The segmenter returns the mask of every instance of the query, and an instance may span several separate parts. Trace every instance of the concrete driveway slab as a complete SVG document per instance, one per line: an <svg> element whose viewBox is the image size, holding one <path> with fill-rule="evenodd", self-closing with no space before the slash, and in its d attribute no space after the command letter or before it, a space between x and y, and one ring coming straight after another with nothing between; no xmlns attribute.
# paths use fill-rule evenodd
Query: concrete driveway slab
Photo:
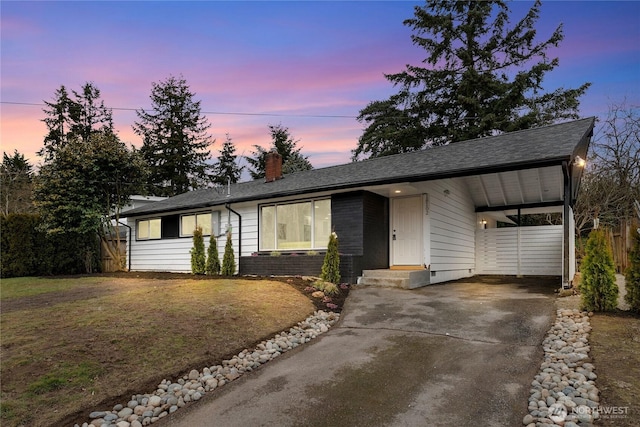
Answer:
<svg viewBox="0 0 640 427"><path fill-rule="evenodd" d="M413 290L363 287L352 289L340 323L316 341L290 352L214 392L196 404L159 423L166 426L484 426L518 426L526 413L529 385L541 362L542 352L541 343L555 316L553 289L559 284L539 279L534 281L509 279L496 282L465 280Z"/></svg>

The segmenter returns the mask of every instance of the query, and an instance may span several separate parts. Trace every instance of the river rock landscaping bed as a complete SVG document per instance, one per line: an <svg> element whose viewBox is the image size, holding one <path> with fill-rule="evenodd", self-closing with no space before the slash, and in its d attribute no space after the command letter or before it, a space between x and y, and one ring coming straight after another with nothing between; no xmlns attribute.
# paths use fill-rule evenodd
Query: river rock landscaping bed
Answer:
<svg viewBox="0 0 640 427"><path fill-rule="evenodd" d="M83 423L81 427L140 427L149 425L165 417L192 402L200 400L205 394L223 386L288 351L310 341L326 331L339 320L340 313L318 310L314 314L290 329L277 334L271 339L260 343L253 350L246 349L227 360L223 360L221 364L203 368L201 371L194 370L174 381L163 379L154 393L132 395L130 400L126 403L116 405L110 410L94 411L89 414L89 421ZM80 427L79 423L74 427Z"/></svg>
<svg viewBox="0 0 640 427"><path fill-rule="evenodd" d="M568 427L589 426L598 418L599 392L595 385L596 376L594 366L589 361L589 348L588 338L591 328L589 318L592 314L573 309L558 309L555 323L548 332L543 344L544 350L544 359L539 372L531 384L528 406L529 413L523 418L523 425L531 427L561 426Z"/></svg>

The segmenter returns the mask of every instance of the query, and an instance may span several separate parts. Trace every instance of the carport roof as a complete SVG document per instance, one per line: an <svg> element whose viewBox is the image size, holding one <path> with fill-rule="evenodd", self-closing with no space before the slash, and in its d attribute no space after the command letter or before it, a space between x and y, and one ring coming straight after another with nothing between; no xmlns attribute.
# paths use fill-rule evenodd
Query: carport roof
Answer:
<svg viewBox="0 0 640 427"><path fill-rule="evenodd" d="M267 183L262 180L258 180L230 185L228 196L226 188L215 188L192 191L125 212L121 217L145 216L181 210L192 209L256 200L260 200L328 191L341 191L346 189L405 182L415 182L447 178L492 174L537 168L542 169L554 166L570 165L577 155L585 159L594 124L595 117L456 143L413 152L394 155L285 175L283 179ZM577 191L581 171L572 172L573 168L567 169L572 175L574 191Z"/></svg>

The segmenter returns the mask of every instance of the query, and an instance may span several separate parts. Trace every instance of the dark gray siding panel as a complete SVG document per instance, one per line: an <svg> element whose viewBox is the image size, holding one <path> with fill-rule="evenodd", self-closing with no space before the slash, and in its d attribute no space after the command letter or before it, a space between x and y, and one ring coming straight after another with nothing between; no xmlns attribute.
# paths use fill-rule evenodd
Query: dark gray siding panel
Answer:
<svg viewBox="0 0 640 427"><path fill-rule="evenodd" d="M389 202L387 198L373 193L365 193L363 199L363 245L364 249L363 254L363 262L362 269L388 268L389 264Z"/></svg>
<svg viewBox="0 0 640 427"><path fill-rule="evenodd" d="M276 257L270 256L258 256L240 257L239 275L248 275L269 276L273 275L298 276L311 276L318 277L320 276L325 254L321 254L314 256L302 255L296 256L284 255ZM340 255L340 262L341 283L355 283L362 270L360 266L362 257L354 257L350 255Z"/></svg>
<svg viewBox="0 0 640 427"><path fill-rule="evenodd" d="M364 192L358 192L346 193L333 195L331 199L332 226L338 237L339 249L340 253L352 255L363 255L364 248L363 231L363 196Z"/></svg>
<svg viewBox="0 0 640 427"><path fill-rule="evenodd" d="M340 194L332 196L332 224L338 236L340 254L351 257L349 264L350 272L345 276L356 277L361 275L363 269L388 268L389 252L389 203L387 198L370 192L359 191Z"/></svg>

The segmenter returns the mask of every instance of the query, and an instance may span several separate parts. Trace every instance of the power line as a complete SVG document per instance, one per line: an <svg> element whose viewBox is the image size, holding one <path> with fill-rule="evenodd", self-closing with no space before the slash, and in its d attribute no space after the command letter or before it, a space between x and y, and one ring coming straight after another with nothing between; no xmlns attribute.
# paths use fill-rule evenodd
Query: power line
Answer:
<svg viewBox="0 0 640 427"><path fill-rule="evenodd" d="M286 117L309 118L334 118L357 119L357 116L341 115L323 115L301 114L266 113L240 112L209 111L201 111L202 114L209 115L225 115L248 116ZM29 106L46 107L47 105L43 103L33 103L9 101L0 101L0 104L14 105ZM120 111L135 111L140 110L135 108L121 107L110 107L109 110Z"/></svg>

